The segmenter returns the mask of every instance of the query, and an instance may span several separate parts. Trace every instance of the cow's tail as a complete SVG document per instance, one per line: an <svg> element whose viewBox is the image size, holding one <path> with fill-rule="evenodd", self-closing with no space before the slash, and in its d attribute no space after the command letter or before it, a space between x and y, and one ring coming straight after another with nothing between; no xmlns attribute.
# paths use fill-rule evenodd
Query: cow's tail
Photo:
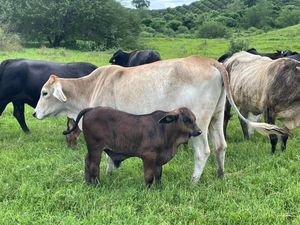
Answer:
<svg viewBox="0 0 300 225"><path fill-rule="evenodd" d="M292 135L287 127L280 128L275 125L273 125L265 123L254 122L250 121L243 116L240 112L235 103L233 99L232 90L231 88L229 75L227 71L223 65L219 63L216 63L215 66L221 73L222 75L225 88L225 91L229 102L233 107L238 114L239 118L241 118L247 125L251 127L258 132L264 135L268 135L273 134L281 136L284 135Z"/></svg>
<svg viewBox="0 0 300 225"><path fill-rule="evenodd" d="M78 124L80 120L86 112L87 112L93 109L94 108L87 108L83 110L78 114L78 115L75 122L74 126L70 129L66 131L63 132L63 135L65 135L69 134L75 130L78 126Z"/></svg>

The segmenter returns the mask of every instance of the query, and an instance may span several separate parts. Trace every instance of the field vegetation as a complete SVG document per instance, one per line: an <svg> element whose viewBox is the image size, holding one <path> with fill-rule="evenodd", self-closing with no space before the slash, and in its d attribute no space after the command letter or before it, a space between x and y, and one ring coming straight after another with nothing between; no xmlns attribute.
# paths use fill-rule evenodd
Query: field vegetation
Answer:
<svg viewBox="0 0 300 225"><path fill-rule="evenodd" d="M62 132L66 127L66 118L48 118L40 122L31 116L33 109L26 107L26 117L31 133L27 135L22 132L12 114L12 107L8 106L0 119L0 224L130 224L300 224L300 173L299 166L300 156L299 152L300 134L299 130L294 132L294 137L288 141L287 151L283 153L279 150L272 156L268 138L257 134L249 141L244 141L237 117L232 118L228 131L228 146L225 167L225 179L221 180L216 177L216 163L213 150L200 181L196 184L191 183L194 160L191 146L187 149L182 148L172 161L163 167L162 188L154 186L148 190L144 184L141 160L133 158L125 161L119 169L115 170L111 179L105 173L106 161L104 156L101 165L101 184L97 186L86 185L83 177L86 148L82 136L76 149L68 149ZM229 40L221 39L211 39L146 38L139 42L141 46L148 47L159 51L164 59L180 57L196 54L216 58L229 50ZM0 60L11 58L19 58L42 59L61 62L84 61L94 63L100 66L106 64L114 50L84 52L60 48L56 49L40 48L25 48L14 52L0 51ZM273 51L277 49L285 49L300 50L300 25L299 25L261 35L239 38L247 41L248 45L262 51Z"/></svg>

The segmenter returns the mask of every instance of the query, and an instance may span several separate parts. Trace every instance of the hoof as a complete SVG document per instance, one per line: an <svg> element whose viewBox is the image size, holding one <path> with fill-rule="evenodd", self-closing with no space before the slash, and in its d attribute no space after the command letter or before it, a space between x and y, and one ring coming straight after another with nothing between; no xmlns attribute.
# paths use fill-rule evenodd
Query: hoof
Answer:
<svg viewBox="0 0 300 225"><path fill-rule="evenodd" d="M200 177L201 176L194 176L193 175L192 180L193 183L197 183L199 181Z"/></svg>
<svg viewBox="0 0 300 225"><path fill-rule="evenodd" d="M218 170L217 173L217 177L221 179L224 179L224 171L222 170Z"/></svg>

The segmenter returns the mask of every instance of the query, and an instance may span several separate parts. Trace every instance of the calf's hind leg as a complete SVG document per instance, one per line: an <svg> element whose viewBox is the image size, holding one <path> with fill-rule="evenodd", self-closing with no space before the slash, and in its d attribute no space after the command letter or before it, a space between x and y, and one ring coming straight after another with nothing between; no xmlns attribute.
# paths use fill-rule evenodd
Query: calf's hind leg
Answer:
<svg viewBox="0 0 300 225"><path fill-rule="evenodd" d="M102 148L97 148L96 144L92 144L87 142L87 146L88 150L85 161L85 178L86 182L91 183L98 183L100 180L100 176L99 167L101 159Z"/></svg>

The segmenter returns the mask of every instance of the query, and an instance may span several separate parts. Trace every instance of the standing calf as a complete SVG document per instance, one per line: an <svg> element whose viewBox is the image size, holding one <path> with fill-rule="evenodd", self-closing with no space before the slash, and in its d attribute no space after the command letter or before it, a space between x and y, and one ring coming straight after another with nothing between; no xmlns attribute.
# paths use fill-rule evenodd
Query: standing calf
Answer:
<svg viewBox="0 0 300 225"><path fill-rule="evenodd" d="M161 111L156 111L150 114L140 115L129 114L124 112L107 107L98 107L94 108L88 108L81 111L77 117L75 126L70 130L63 133L67 134L77 127L79 121L83 116L83 123L82 127L88 151L86 157L85 174L85 178L88 183L99 181L99 167L101 156L103 150L108 154L117 168L122 161L130 157L138 157L143 160L144 170L144 177L147 187L151 186L155 177L156 182L160 183L162 172L162 166L172 159L176 153L180 144L187 142L190 137L196 137L202 133L196 124L196 116L187 108L183 107L169 112Z"/></svg>

